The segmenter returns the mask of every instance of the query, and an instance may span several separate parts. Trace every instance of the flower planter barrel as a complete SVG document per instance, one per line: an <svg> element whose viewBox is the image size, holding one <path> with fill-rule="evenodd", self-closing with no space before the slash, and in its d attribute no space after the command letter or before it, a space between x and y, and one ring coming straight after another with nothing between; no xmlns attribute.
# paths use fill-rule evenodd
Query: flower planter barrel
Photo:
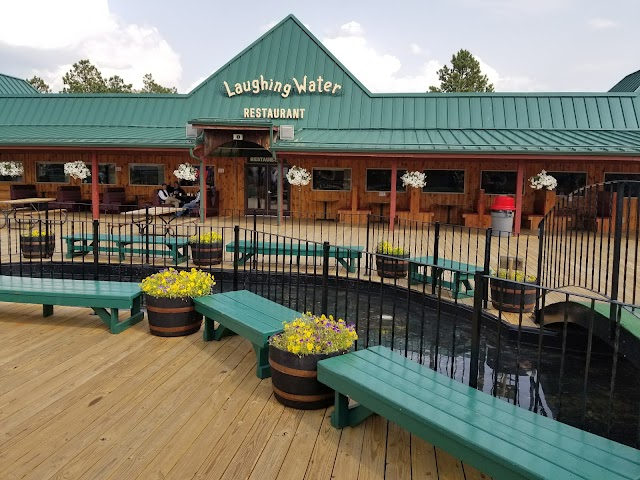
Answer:
<svg viewBox="0 0 640 480"><path fill-rule="evenodd" d="M198 332L201 326L202 320L202 315L196 312L194 303L191 298L164 298L145 295L148 320L149 326L151 333L157 336L166 337L185 336Z"/></svg>
<svg viewBox="0 0 640 480"><path fill-rule="evenodd" d="M220 264L222 260L223 250L222 242L215 243L196 243L190 244L192 261L196 265L215 265Z"/></svg>
<svg viewBox="0 0 640 480"><path fill-rule="evenodd" d="M378 275L382 278L402 278L406 277L408 270L408 262L409 254L389 256L384 256L379 253L376 257Z"/></svg>
<svg viewBox="0 0 640 480"><path fill-rule="evenodd" d="M274 395L277 400L285 406L307 410L325 408L333 404L334 398L334 390L317 381L317 362L326 358L339 355L339 351L332 354L316 354L306 355L301 357L292 353L269 346L269 359Z"/></svg>
<svg viewBox="0 0 640 480"><path fill-rule="evenodd" d="M20 236L20 246L22 254L25 258L48 258L52 257L55 250L55 235L51 234L52 235L35 237L31 236Z"/></svg>
<svg viewBox="0 0 640 480"><path fill-rule="evenodd" d="M493 308L507 312L519 313L522 307L522 312L531 312L535 306L536 296L536 287L521 285L505 281L492 278L490 282L491 290L491 297Z"/></svg>

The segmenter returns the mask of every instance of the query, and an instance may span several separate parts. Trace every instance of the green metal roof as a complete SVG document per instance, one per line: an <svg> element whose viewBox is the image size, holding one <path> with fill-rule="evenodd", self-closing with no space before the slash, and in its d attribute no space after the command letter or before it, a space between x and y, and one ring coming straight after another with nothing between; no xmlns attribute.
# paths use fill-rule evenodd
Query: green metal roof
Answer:
<svg viewBox="0 0 640 480"><path fill-rule="evenodd" d="M369 130L304 129L296 132L294 141L279 141L275 146L276 151L376 152L383 151L414 153L452 152L469 153L535 153L558 154L640 154L640 130L634 131L596 130L592 131L578 130L551 130L543 129L529 130L507 129L402 129L395 130L385 129Z"/></svg>
<svg viewBox="0 0 640 480"><path fill-rule="evenodd" d="M636 92L640 91L640 70L630 74L625 77L613 87L610 90L610 92Z"/></svg>
<svg viewBox="0 0 640 480"><path fill-rule="evenodd" d="M191 120L200 125L212 122L222 126L294 125L296 138L293 142L278 141L273 147L280 149L395 151L508 151L570 153L579 152L637 154L638 137L622 133L640 131L640 96L637 92L577 93L548 93L372 94L293 16L288 16L186 95L112 94L48 94L0 95L0 146L17 145L155 147L159 145L186 148L191 145L184 136L184 125ZM340 89L327 92L298 92L295 82L303 82L306 75L307 81L321 79L340 85ZM303 112L303 119L267 118L267 112ZM272 81L292 85L289 95L274 91L269 86ZM235 85L244 83L255 91L235 93ZM260 117L245 118L244 113L250 110L263 113Z"/></svg>
<svg viewBox="0 0 640 480"><path fill-rule="evenodd" d="M10 76L2 74L0 74L0 95L11 94L39 94L38 90L33 87L25 80Z"/></svg>

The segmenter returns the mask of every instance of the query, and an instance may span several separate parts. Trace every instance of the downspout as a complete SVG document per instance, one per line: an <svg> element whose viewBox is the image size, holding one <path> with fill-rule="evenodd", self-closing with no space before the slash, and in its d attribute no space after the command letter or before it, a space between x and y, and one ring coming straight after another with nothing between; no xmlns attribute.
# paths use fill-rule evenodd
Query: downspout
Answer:
<svg viewBox="0 0 640 480"><path fill-rule="evenodd" d="M204 159L196 156L194 153L194 149L198 146L190 147L189 152L191 158L199 162L200 196L200 200L199 209L200 219L201 223L204 223L205 219L206 191L204 190L206 189L205 185L206 175L204 163Z"/></svg>

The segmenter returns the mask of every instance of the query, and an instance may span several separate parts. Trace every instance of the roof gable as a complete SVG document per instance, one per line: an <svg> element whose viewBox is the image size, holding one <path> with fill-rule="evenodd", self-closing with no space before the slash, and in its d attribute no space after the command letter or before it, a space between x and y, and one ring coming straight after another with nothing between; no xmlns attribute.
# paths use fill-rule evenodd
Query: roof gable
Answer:
<svg viewBox="0 0 640 480"><path fill-rule="evenodd" d="M612 92L640 92L640 70L635 72L628 75L621 80L608 91Z"/></svg>
<svg viewBox="0 0 640 480"><path fill-rule="evenodd" d="M0 74L0 95L15 95L13 94L24 95L39 94L39 91L30 84L25 80L14 77L8 75Z"/></svg>
<svg viewBox="0 0 640 480"><path fill-rule="evenodd" d="M336 119L360 115L356 106L370 101L372 95L292 14L283 20L214 73L190 93L195 116L230 119L251 118L262 120L273 120L277 123L284 123L278 118L284 108L285 120L298 126L328 127L335 124ZM248 117L245 109L254 109ZM297 118L288 117L291 110Z"/></svg>

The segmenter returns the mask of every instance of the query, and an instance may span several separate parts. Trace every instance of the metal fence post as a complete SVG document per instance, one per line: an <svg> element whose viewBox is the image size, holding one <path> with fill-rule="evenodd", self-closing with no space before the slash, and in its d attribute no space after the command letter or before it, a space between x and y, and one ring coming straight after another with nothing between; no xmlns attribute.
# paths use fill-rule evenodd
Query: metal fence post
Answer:
<svg viewBox="0 0 640 480"><path fill-rule="evenodd" d="M328 315L328 287L329 265L329 257L330 247L329 242L323 242L323 263L322 286L321 313Z"/></svg>
<svg viewBox="0 0 640 480"><path fill-rule="evenodd" d="M474 295L473 311L471 337L470 362L469 386L477 389L478 385L478 373L480 346L480 336L483 296L485 284L485 272L480 272L476 271L474 275L475 290Z"/></svg>
<svg viewBox="0 0 640 480"><path fill-rule="evenodd" d="M234 228L234 242L233 265L233 290L236 291L238 290L238 276L239 242L239 227L237 224Z"/></svg>
<svg viewBox="0 0 640 480"><path fill-rule="evenodd" d="M99 235L100 231L99 220L95 219L93 222L93 244L94 266L94 280L97 281L99 280L99 270L98 272L99 264Z"/></svg>

